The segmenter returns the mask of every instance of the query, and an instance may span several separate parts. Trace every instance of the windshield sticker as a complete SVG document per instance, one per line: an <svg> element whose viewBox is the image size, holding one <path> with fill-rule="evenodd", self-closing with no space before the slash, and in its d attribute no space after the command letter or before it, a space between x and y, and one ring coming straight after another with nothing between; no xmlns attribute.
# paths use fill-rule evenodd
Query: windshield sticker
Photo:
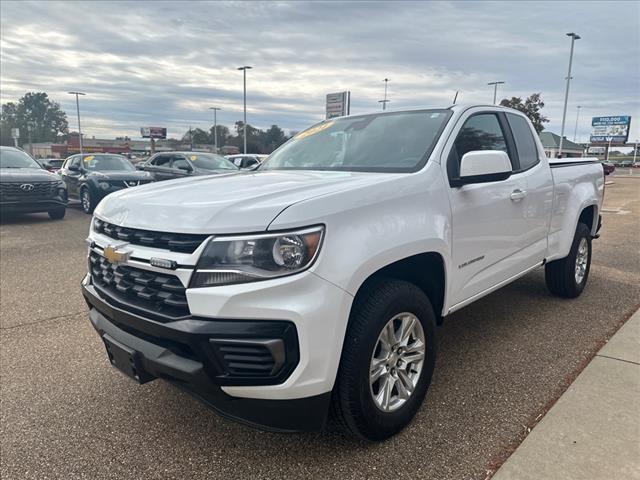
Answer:
<svg viewBox="0 0 640 480"><path fill-rule="evenodd" d="M335 122L331 121L330 122L326 122L311 128L307 130L302 132L295 137L297 139L302 139L311 136L320 132L332 126Z"/></svg>
<svg viewBox="0 0 640 480"><path fill-rule="evenodd" d="M84 163L90 163L95 157L93 155L89 155L89 156L84 157Z"/></svg>
<svg viewBox="0 0 640 480"><path fill-rule="evenodd" d="M191 155L190 158L191 161L195 161L199 158L195 155Z"/></svg>

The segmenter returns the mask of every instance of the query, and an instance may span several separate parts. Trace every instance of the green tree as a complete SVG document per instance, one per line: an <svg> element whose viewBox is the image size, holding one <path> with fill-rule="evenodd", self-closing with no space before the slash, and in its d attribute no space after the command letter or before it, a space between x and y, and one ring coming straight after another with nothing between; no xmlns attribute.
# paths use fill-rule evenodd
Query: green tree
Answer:
<svg viewBox="0 0 640 480"><path fill-rule="evenodd" d="M5 145L12 145L11 128L20 128L21 143L26 143L28 128L31 127L31 138L33 142L56 142L59 136L68 134L68 124L66 115L58 103L51 100L45 92L27 92L17 103L11 102L2 105L2 111L0 115L0 125L1 135L0 144Z"/></svg>
<svg viewBox="0 0 640 480"><path fill-rule="evenodd" d="M264 143L267 151L264 153L271 153L281 145L287 141L288 139L284 132L281 128L274 124L269 129L264 132Z"/></svg>
<svg viewBox="0 0 640 480"><path fill-rule="evenodd" d="M223 147L221 146L227 145L228 140L230 137L230 131L228 127L224 125L220 125L216 125L217 135L217 143L218 147ZM209 144L215 144L214 131L214 127L212 126L209 131Z"/></svg>
<svg viewBox="0 0 640 480"><path fill-rule="evenodd" d="M209 144L209 135L204 130L199 128L195 128L187 131L182 138L182 142L189 143L193 143L193 145L200 144Z"/></svg>
<svg viewBox="0 0 640 480"><path fill-rule="evenodd" d="M516 109L524 113L531 121L538 134L545 129L544 124L550 122L546 117L541 114L541 110L545 105L541 97L541 93L535 93L531 95L523 102L521 97L511 97L511 99L503 99L500 103L500 105Z"/></svg>

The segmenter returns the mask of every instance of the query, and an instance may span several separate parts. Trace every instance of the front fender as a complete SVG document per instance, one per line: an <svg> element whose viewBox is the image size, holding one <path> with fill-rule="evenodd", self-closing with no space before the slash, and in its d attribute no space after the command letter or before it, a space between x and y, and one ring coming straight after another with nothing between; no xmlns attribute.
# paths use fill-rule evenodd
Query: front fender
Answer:
<svg viewBox="0 0 640 480"><path fill-rule="evenodd" d="M437 252L444 260L446 271L450 271L450 247L451 235L450 206L438 164L433 161L422 171L411 174L391 174L383 181L377 184L318 197L301 202L286 209L272 223L269 229L283 229L315 224L326 224L324 243L316 263L312 269L316 274L338 286L350 294L355 295L360 287L373 273L394 262L420 253Z"/></svg>

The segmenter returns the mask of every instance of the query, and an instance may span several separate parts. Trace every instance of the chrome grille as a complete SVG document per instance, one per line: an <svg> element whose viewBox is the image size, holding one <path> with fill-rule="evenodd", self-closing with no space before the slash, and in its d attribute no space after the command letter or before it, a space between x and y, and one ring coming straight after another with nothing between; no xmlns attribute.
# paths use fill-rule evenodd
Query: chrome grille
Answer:
<svg viewBox="0 0 640 480"><path fill-rule="evenodd" d="M95 217L93 226L95 231L103 234L111 238L128 242L134 244L158 248L173 251L187 253L193 253L198 247L209 235L184 234L157 232L117 226L100 220Z"/></svg>
<svg viewBox="0 0 640 480"><path fill-rule="evenodd" d="M4 199L14 198L19 199L25 199L48 198L56 195L58 183L57 181L50 182L0 182L0 196Z"/></svg>
<svg viewBox="0 0 640 480"><path fill-rule="evenodd" d="M137 268L126 265L114 265L95 251L91 251L89 257L92 284L117 302L124 303L145 311L150 311L167 317L176 318L190 315L184 287L176 276Z"/></svg>

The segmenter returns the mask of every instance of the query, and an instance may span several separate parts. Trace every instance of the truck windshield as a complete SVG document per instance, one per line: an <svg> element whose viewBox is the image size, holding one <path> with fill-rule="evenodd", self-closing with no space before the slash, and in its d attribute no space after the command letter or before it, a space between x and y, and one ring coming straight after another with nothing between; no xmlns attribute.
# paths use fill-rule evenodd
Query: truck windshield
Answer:
<svg viewBox="0 0 640 480"><path fill-rule="evenodd" d="M284 170L288 169L381 172L410 172L418 170L425 164L447 120L452 113L448 110L423 110L419 111L382 113L374 115L356 116L324 121L300 133L274 152L259 170Z"/></svg>

